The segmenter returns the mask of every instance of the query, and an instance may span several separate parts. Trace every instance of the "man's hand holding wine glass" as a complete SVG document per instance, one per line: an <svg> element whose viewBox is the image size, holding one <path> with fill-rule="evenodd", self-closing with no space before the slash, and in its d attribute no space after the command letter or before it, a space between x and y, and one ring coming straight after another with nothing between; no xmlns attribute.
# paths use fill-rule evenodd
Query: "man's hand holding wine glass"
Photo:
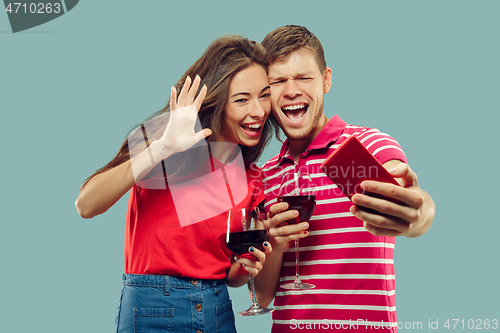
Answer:
<svg viewBox="0 0 500 333"><path fill-rule="evenodd" d="M267 215L267 220L264 222L270 238L270 242L273 248L273 255L277 253L281 255L289 248L290 241L292 241L306 237L309 234L307 230L309 226L309 222L303 222L296 224L287 224L286 221L296 218L300 213L296 210L288 210L289 204L285 202L277 203L271 206Z"/></svg>

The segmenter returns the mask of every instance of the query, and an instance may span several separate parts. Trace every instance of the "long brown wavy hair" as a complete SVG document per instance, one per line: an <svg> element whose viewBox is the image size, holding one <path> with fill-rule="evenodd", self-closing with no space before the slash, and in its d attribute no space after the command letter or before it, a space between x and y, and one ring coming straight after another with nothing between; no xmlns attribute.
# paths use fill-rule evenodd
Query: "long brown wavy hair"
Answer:
<svg viewBox="0 0 500 333"><path fill-rule="evenodd" d="M216 142L221 133L222 123L225 112L225 106L228 98L229 84L234 75L255 63L261 65L267 72L266 55L265 50L261 44L238 35L229 35L218 38L212 42L202 55L182 76L175 85L177 92L181 90L187 76L193 78L198 74L201 78L200 88L206 83L207 93L199 112L198 116L201 123L201 128L210 128L213 134L205 139L209 148L211 142ZM151 115L128 134L115 157L107 164L98 170L84 181L82 188L90 180L97 175L113 168L129 160L131 156L136 154L140 151L133 151L134 147L142 147L141 150L145 149L145 145L135 144L129 140L133 132L147 122L156 127L148 131L154 134L149 136L149 143L160 138L166 127L166 121L150 122L155 118L169 113L170 99L164 108ZM165 159L164 176L169 175L169 179L190 173L205 163L209 153L205 147L191 148L185 152L177 153L175 158ZM264 149L271 139L273 134L278 135L279 127L272 117L268 117L263 128L260 140L257 145L250 147L239 145L243 156L248 160L254 162L258 160Z"/></svg>

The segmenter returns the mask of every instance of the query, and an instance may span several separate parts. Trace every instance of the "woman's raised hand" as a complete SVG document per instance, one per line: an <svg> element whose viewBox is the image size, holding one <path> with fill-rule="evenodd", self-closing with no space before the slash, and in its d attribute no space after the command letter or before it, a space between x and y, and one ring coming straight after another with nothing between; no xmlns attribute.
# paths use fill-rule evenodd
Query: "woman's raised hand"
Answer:
<svg viewBox="0 0 500 333"><path fill-rule="evenodd" d="M174 153L185 151L194 145L202 139L211 135L212 131L207 128L195 133L194 129L200 108L207 92L207 88L204 84L196 98L195 97L201 81L201 79L197 74L194 81L188 76L178 96L175 87L171 89L170 112L170 118L164 133L159 141L162 143L164 148Z"/></svg>

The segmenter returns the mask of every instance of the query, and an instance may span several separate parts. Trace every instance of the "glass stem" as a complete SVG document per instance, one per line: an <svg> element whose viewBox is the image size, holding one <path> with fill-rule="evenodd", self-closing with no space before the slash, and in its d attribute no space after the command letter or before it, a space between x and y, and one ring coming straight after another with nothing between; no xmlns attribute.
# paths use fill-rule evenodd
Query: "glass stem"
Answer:
<svg viewBox="0 0 500 333"><path fill-rule="evenodd" d="M252 294L252 303L251 307L254 308L258 308L259 306L259 305L256 299L256 295L254 279L253 274L250 278L249 282L249 286L251 290Z"/></svg>
<svg viewBox="0 0 500 333"><path fill-rule="evenodd" d="M296 277L294 283L298 284L299 283L301 282L299 276L299 240L295 240L295 248L296 266Z"/></svg>

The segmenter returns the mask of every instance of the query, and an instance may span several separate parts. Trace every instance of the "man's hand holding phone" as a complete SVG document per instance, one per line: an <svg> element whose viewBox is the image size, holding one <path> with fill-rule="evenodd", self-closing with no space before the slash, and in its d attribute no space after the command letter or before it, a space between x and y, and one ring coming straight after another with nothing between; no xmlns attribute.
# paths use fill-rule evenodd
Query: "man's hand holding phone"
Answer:
<svg viewBox="0 0 500 333"><path fill-rule="evenodd" d="M358 218L364 221L364 227L373 234L383 236L396 236L403 235L409 237L417 237L423 235L429 228L432 222L434 216L435 206L429 195L419 187L416 173L412 171L408 164L393 160L388 162L383 165L388 171L398 182L402 186L397 186L393 184L376 181L363 181L360 186L364 191L369 193L353 195L352 201L355 205L351 207L351 213ZM384 197L397 201L398 203L370 196L371 193L375 193ZM372 212L377 211L379 214Z"/></svg>
<svg viewBox="0 0 500 333"><path fill-rule="evenodd" d="M322 165L323 170L355 205L351 207L350 212L358 218L364 221L364 227L373 234L383 236L396 236L403 235L409 237L417 237L422 235L429 229L435 214L435 206L430 196L419 187L417 176L406 163L396 160L388 161L382 166L360 142L354 137L349 137ZM349 168L355 168L366 172L349 173Z"/></svg>

